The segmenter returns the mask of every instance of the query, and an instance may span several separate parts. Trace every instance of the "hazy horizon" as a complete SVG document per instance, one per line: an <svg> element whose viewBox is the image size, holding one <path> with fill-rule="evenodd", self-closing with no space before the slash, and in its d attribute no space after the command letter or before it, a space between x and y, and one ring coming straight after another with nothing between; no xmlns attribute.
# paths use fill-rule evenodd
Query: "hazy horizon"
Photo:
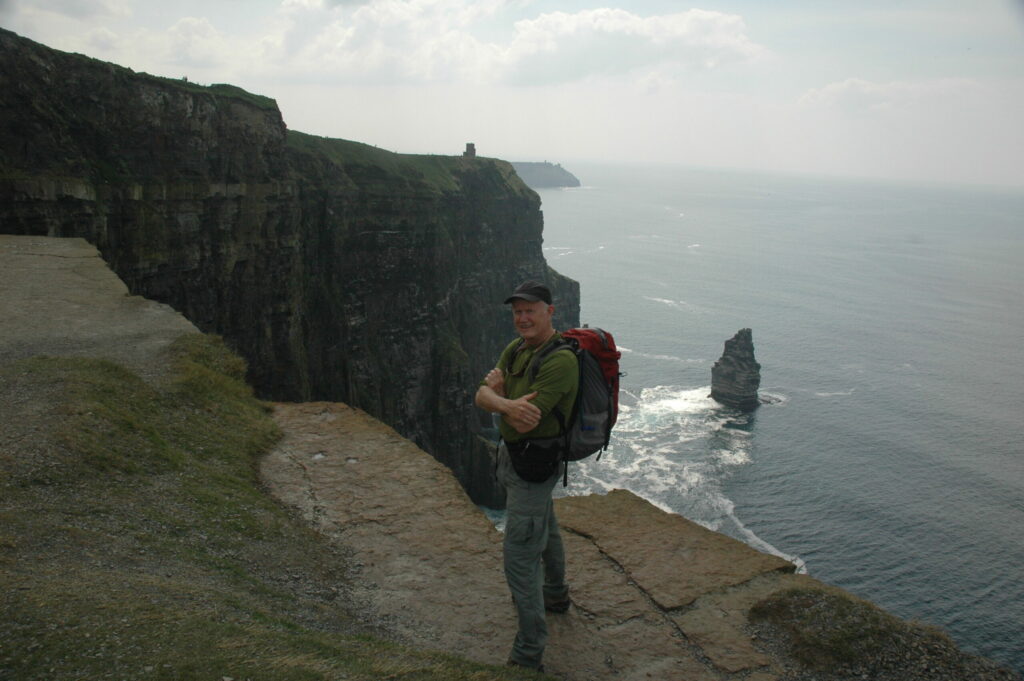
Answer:
<svg viewBox="0 0 1024 681"><path fill-rule="evenodd" d="M846 177L1024 187L1024 1L986 0L965 4L950 0L881 2L710 0L682 8L667 0L643 0L612 7L582 0L258 0L247 2L182 0L169 8L131 0L0 0L0 26L54 48L79 53L148 73L200 83L230 83L276 100L290 129L357 141L404 153L458 154L472 141L482 156L563 164L633 162Z"/></svg>

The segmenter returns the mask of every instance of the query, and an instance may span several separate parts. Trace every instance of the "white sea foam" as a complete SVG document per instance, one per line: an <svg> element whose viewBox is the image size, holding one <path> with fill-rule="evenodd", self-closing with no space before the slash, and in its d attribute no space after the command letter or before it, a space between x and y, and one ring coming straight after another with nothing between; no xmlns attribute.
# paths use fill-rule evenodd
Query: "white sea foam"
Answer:
<svg viewBox="0 0 1024 681"><path fill-rule="evenodd" d="M683 301L677 301L669 299L660 298L647 296L643 296L645 300L649 300L653 302L661 303L667 305L671 307L679 307L684 304Z"/></svg>
<svg viewBox="0 0 1024 681"><path fill-rule="evenodd" d="M723 484L735 470L752 462L752 440L750 431L742 429L749 424L749 417L725 410L709 397L710 387L656 386L642 389L639 394L625 391L620 397L620 413L609 451L598 461L593 458L574 464L570 476L572 494L603 493L616 488L629 489L665 511L678 513L713 530L725 532L760 550L781 556L802 566L799 560L784 554L759 538L742 524L735 512L734 503L724 493Z"/></svg>
<svg viewBox="0 0 1024 681"><path fill-rule="evenodd" d="M800 574L807 574L807 569L805 561L798 557L781 551L769 543L759 537L742 523L731 510L728 515L731 520L738 531L742 539L748 546L769 554L777 556L792 563L796 566L796 572Z"/></svg>
<svg viewBox="0 0 1024 681"><path fill-rule="evenodd" d="M725 449L715 450L722 464L730 466L736 466L748 463L752 460L746 450L738 448L736 449Z"/></svg>
<svg viewBox="0 0 1024 681"><path fill-rule="evenodd" d="M643 296L643 299L656 303L664 305L676 310L691 313L704 313L706 310L700 306L691 303L685 300L679 300L650 296Z"/></svg>
<svg viewBox="0 0 1024 681"><path fill-rule="evenodd" d="M636 357L661 361L667 361L676 363L691 364L706 364L708 360L701 358L685 358L669 355L663 355L638 352L618 344L617 349L623 354L635 354Z"/></svg>
<svg viewBox="0 0 1024 681"><path fill-rule="evenodd" d="M542 249L548 257L554 257L559 258L572 255L581 254L594 253L605 249L607 247L601 243L590 248L582 249L577 249L572 247L546 246L542 247Z"/></svg>
<svg viewBox="0 0 1024 681"><path fill-rule="evenodd" d="M818 397L827 397L848 396L852 395L856 389L851 389L847 391L827 392L815 392L814 395Z"/></svg>
<svg viewBox="0 0 1024 681"><path fill-rule="evenodd" d="M700 358L684 358L668 355L659 355L644 353L640 353L639 356L650 359L688 364L705 364L707 360Z"/></svg>

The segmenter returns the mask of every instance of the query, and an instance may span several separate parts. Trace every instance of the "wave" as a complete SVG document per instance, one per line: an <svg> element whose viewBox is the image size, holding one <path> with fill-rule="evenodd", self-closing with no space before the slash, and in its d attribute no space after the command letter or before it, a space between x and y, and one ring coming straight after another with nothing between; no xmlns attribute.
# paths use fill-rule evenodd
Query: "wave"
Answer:
<svg viewBox="0 0 1024 681"><path fill-rule="evenodd" d="M684 300L676 300L650 296L643 296L642 299L664 305L677 310L691 312L704 312L706 309L699 306L688 302Z"/></svg>
<svg viewBox="0 0 1024 681"><path fill-rule="evenodd" d="M816 392L813 394L817 397L826 397L849 396L855 392L855 388L850 388L852 389L846 391L826 392Z"/></svg>
<svg viewBox="0 0 1024 681"><path fill-rule="evenodd" d="M623 354L630 354L640 358L688 364L707 364L708 360L701 358L691 359L668 355L660 355L638 352L626 347L620 345L616 348Z"/></svg>
<svg viewBox="0 0 1024 681"><path fill-rule="evenodd" d="M712 530L723 532L757 549L794 562L803 571L805 567L799 558L785 554L769 544L744 525L736 514L734 502L724 493L724 483L736 470L752 462L750 416L725 409L709 397L710 387L657 386L643 389L638 393L624 390L620 396L620 413L608 451L598 460L594 457L572 466L570 494L606 493L613 489L627 489L665 511L679 514Z"/></svg>
<svg viewBox="0 0 1024 681"><path fill-rule="evenodd" d="M603 250L607 247L603 244L599 244L594 247L580 250L570 247L546 246L541 249L545 252L549 253L549 257L559 258L580 253L595 253Z"/></svg>

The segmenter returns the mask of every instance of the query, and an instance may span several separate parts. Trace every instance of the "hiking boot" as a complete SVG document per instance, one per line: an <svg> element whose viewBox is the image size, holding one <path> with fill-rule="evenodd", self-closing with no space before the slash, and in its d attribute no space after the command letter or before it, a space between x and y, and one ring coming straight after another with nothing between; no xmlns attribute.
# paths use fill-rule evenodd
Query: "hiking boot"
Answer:
<svg viewBox="0 0 1024 681"><path fill-rule="evenodd" d="M549 598L546 594L544 597L544 606L546 611L559 614L566 613L572 603L567 593L563 598L557 599Z"/></svg>
<svg viewBox="0 0 1024 681"><path fill-rule="evenodd" d="M506 663L506 667L517 667L529 669L532 669L538 673L544 673L544 668L543 663L536 667L531 667L527 665L517 662L509 658Z"/></svg>

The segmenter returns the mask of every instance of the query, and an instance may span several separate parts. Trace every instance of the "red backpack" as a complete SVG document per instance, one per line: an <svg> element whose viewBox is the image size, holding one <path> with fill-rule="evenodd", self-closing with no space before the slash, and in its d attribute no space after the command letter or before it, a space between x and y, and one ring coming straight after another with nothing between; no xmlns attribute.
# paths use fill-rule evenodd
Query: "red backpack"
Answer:
<svg viewBox="0 0 1024 681"><path fill-rule="evenodd" d="M551 353L565 349L572 351L577 359L579 367L579 388L572 412L567 418L556 408L553 412L560 424L565 440L562 457L566 461L577 461L608 448L611 430L617 421L619 396L619 361L621 354L616 348L612 335L605 330L585 326L561 332L562 340L547 347L532 363L530 370L534 379L541 363Z"/></svg>

